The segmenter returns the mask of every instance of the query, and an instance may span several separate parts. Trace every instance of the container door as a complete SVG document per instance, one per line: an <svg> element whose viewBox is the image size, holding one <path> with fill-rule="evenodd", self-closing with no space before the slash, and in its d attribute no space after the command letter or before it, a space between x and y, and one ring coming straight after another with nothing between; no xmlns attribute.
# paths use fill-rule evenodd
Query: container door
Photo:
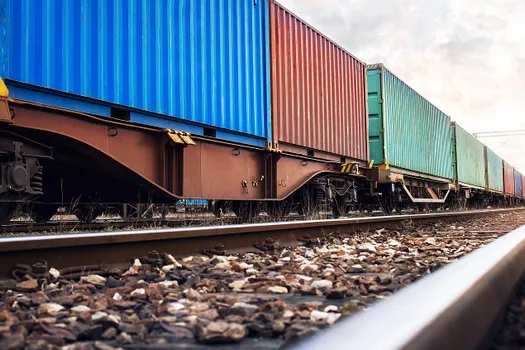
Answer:
<svg viewBox="0 0 525 350"><path fill-rule="evenodd" d="M383 106L381 80L381 69L372 69L367 72L368 80L368 96L369 118L369 135L370 159L376 164L383 164L387 163L384 152L384 131Z"/></svg>

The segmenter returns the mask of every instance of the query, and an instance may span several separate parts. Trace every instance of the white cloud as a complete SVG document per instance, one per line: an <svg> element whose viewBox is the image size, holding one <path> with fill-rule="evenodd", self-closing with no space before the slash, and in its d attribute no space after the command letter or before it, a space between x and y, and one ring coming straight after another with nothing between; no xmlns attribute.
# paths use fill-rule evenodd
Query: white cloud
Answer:
<svg viewBox="0 0 525 350"><path fill-rule="evenodd" d="M361 59L368 63L383 62L394 72L470 132L525 129L525 17L525 2L521 0L388 0L280 0L282 4L330 37ZM525 172L525 136L508 138L487 138L482 140L512 164Z"/></svg>

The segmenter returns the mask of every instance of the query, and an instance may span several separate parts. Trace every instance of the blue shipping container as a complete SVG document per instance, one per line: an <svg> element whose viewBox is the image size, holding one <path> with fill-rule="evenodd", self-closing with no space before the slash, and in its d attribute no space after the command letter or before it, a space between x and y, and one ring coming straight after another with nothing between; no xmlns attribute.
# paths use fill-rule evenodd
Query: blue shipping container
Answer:
<svg viewBox="0 0 525 350"><path fill-rule="evenodd" d="M514 168L515 187L515 193L517 197L522 197L522 185L523 187L522 180L522 174L515 169Z"/></svg>
<svg viewBox="0 0 525 350"><path fill-rule="evenodd" d="M107 116L111 115L111 106L104 102L133 108L130 117L132 121L202 133L204 124L218 129L217 136L263 145L270 137L269 10L266 0L42 0L0 0L0 76L6 80L12 97Z"/></svg>

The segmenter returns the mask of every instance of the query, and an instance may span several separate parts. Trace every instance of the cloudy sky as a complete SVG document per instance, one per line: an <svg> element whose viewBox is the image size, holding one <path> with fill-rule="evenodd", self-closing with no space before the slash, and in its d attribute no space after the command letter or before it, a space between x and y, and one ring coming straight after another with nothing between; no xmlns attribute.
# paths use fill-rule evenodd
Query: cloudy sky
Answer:
<svg viewBox="0 0 525 350"><path fill-rule="evenodd" d="M278 0L286 7L301 17L367 63L382 63L470 132L510 130L525 130L525 1L520 0L305 0ZM485 138L481 140L515 166L525 173L525 136L498 138Z"/></svg>

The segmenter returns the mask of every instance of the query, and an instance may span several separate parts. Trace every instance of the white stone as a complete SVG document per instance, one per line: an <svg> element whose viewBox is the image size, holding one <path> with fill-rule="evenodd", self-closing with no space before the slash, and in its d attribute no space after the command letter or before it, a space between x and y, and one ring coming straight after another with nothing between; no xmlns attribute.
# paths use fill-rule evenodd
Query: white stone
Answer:
<svg viewBox="0 0 525 350"><path fill-rule="evenodd" d="M255 269L251 268L246 270L246 274L251 275L255 275L259 272Z"/></svg>
<svg viewBox="0 0 525 350"><path fill-rule="evenodd" d="M113 296L113 300L117 301L121 301L123 298L117 291Z"/></svg>
<svg viewBox="0 0 525 350"><path fill-rule="evenodd" d="M221 262L214 266L217 268L222 269L231 269L231 264L228 262Z"/></svg>
<svg viewBox="0 0 525 350"><path fill-rule="evenodd" d="M193 256L188 256L190 257L183 258L182 261L185 262L191 262L193 260Z"/></svg>
<svg viewBox="0 0 525 350"><path fill-rule="evenodd" d="M324 246L322 247L320 247L316 248L316 252L319 254L321 254L328 253L329 251L329 249Z"/></svg>
<svg viewBox="0 0 525 350"><path fill-rule="evenodd" d="M139 259L135 259L133 265L133 266L138 267L142 266L142 264Z"/></svg>
<svg viewBox="0 0 525 350"><path fill-rule="evenodd" d="M50 283L50 284L45 286L46 291L47 290L51 290L56 289L59 287L59 283L58 282L56 283Z"/></svg>
<svg viewBox="0 0 525 350"><path fill-rule="evenodd" d="M300 270L305 273L314 272L314 271L318 271L319 267L317 264L311 264L307 263L300 266Z"/></svg>
<svg viewBox="0 0 525 350"><path fill-rule="evenodd" d="M138 295L145 295L146 293L144 288L138 288L136 289L130 293L131 296Z"/></svg>
<svg viewBox="0 0 525 350"><path fill-rule="evenodd" d="M323 274L330 274L335 273L335 269L330 267L326 268L323 272Z"/></svg>
<svg viewBox="0 0 525 350"><path fill-rule="evenodd" d="M293 311L289 310L288 310L284 312L283 317L284 318L290 318L294 316L294 315Z"/></svg>
<svg viewBox="0 0 525 350"><path fill-rule="evenodd" d="M165 288L170 288L178 286L178 282L176 281L170 281L164 280L166 281L159 282L159 285Z"/></svg>
<svg viewBox="0 0 525 350"><path fill-rule="evenodd" d="M308 282L312 280L313 278L308 276L302 275L297 275L294 277L298 280L302 280L306 282Z"/></svg>
<svg viewBox="0 0 525 350"><path fill-rule="evenodd" d="M92 315L92 320L95 321L104 317L106 317L109 315L106 312L98 311L96 313Z"/></svg>
<svg viewBox="0 0 525 350"><path fill-rule="evenodd" d="M246 283L246 281L244 280L237 280L230 283L229 286L231 288L235 291L239 291L243 288Z"/></svg>
<svg viewBox="0 0 525 350"><path fill-rule="evenodd" d="M287 257L283 257L278 260L280 262L290 262L291 260L291 259L288 255Z"/></svg>
<svg viewBox="0 0 525 350"><path fill-rule="evenodd" d="M310 320L315 322L326 321L328 318L329 314L326 312L324 312L315 310L311 312L310 316Z"/></svg>
<svg viewBox="0 0 525 350"><path fill-rule="evenodd" d="M396 247L401 245L401 243L393 239L389 241L388 244L388 245L392 247Z"/></svg>
<svg viewBox="0 0 525 350"><path fill-rule="evenodd" d="M137 275L139 271L139 267L132 265L127 271L122 274L122 276L133 276Z"/></svg>
<svg viewBox="0 0 525 350"><path fill-rule="evenodd" d="M177 261L171 254L168 254L167 256L170 261L171 261L174 266L175 264L175 267L180 268L183 266L179 263Z"/></svg>
<svg viewBox="0 0 525 350"><path fill-rule="evenodd" d="M173 264L169 264L171 265L166 265L162 267L162 271L166 273L171 271L175 269L177 267Z"/></svg>
<svg viewBox="0 0 525 350"><path fill-rule="evenodd" d="M436 239L432 237L428 238L424 241L424 243L434 245L436 244Z"/></svg>
<svg viewBox="0 0 525 350"><path fill-rule="evenodd" d="M49 274L53 276L54 279L55 277L55 279L59 277L60 276L60 272L56 269L54 268L50 268L49 270Z"/></svg>
<svg viewBox="0 0 525 350"><path fill-rule="evenodd" d="M242 302L235 302L237 303L233 304L232 308L235 308L249 310L253 313L254 312L258 309L258 306L255 305Z"/></svg>
<svg viewBox="0 0 525 350"><path fill-rule="evenodd" d="M327 280L317 280L313 282L312 281L311 287L315 288L316 289L331 289L333 285L333 284L331 281Z"/></svg>
<svg viewBox="0 0 525 350"><path fill-rule="evenodd" d="M38 310L39 314L42 313L47 314L53 316L64 309L65 308L61 305L54 303L44 303L39 306Z"/></svg>
<svg viewBox="0 0 525 350"><path fill-rule="evenodd" d="M78 305L72 308L71 307L71 311L75 313L87 312L91 311L91 309L85 305Z"/></svg>
<svg viewBox="0 0 525 350"><path fill-rule="evenodd" d="M98 275L89 275L81 278L82 283L83 282L90 283L96 285L104 285L106 282L106 278L103 277Z"/></svg>
<svg viewBox="0 0 525 350"><path fill-rule="evenodd" d="M174 302L166 304L166 311L170 314L175 314L179 311L185 308L186 307L182 304L177 302Z"/></svg>
<svg viewBox="0 0 525 350"><path fill-rule="evenodd" d="M110 320L117 324L120 323L121 319L120 316L111 314L107 316L109 320L110 318Z"/></svg>
<svg viewBox="0 0 525 350"><path fill-rule="evenodd" d="M341 316L341 313L329 313L327 318L326 321L329 325L331 325L335 323Z"/></svg>
<svg viewBox="0 0 525 350"><path fill-rule="evenodd" d="M268 289L269 291L270 292L278 294L286 294L288 293L288 289L286 287L278 286L273 286Z"/></svg>
<svg viewBox="0 0 525 350"><path fill-rule="evenodd" d="M366 251L372 253L376 253L377 251L374 245L370 243L364 243L357 246L358 250Z"/></svg>
<svg viewBox="0 0 525 350"><path fill-rule="evenodd" d="M330 311L334 312L338 311L338 307L334 305L329 305L325 307L324 312L332 312Z"/></svg>
<svg viewBox="0 0 525 350"><path fill-rule="evenodd" d="M308 259L312 259L316 257L315 251L314 253L310 248L309 250L305 251L305 257Z"/></svg>
<svg viewBox="0 0 525 350"><path fill-rule="evenodd" d="M253 264L248 264L244 262L242 262L238 264L238 267L242 270L246 270L250 268L253 268Z"/></svg>
<svg viewBox="0 0 525 350"><path fill-rule="evenodd" d="M383 251L386 255L387 254L391 256L394 256L396 253L396 251L392 249L388 249Z"/></svg>

